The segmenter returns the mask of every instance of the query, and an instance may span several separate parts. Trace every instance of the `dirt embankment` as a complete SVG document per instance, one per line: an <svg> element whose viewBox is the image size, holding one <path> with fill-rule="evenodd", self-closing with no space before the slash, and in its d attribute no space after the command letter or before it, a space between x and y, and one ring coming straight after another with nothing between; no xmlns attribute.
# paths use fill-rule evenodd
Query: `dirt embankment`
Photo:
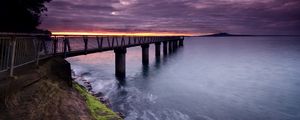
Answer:
<svg viewBox="0 0 300 120"><path fill-rule="evenodd" d="M72 82L70 64L62 58L54 58L43 63L39 68L28 67L30 68L24 68L21 72L17 74L15 78L8 78L5 80L1 80L3 84L0 87L0 120L89 120L93 119L116 120L121 119L117 114L113 112L104 105L98 101L85 90L78 85Z"/></svg>

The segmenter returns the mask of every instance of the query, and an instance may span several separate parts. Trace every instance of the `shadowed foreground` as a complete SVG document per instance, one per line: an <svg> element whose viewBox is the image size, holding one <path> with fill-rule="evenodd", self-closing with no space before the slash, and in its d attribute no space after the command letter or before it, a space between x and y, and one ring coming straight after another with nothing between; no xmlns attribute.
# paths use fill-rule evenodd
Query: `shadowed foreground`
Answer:
<svg viewBox="0 0 300 120"><path fill-rule="evenodd" d="M39 69L30 68L25 68L20 72L18 77L14 78L9 78L5 80L1 80L1 97L0 102L1 106L0 111L0 119L33 120L41 119L46 120L78 120L101 119L107 119L111 120L120 119L120 117L118 116L104 105L97 101L93 101L94 108L93 109L89 101L91 99L97 99L90 95L87 98L87 93L84 89L79 89L80 86L74 85L76 88L76 90L72 87L69 87L72 85L70 73L70 67L68 63L62 59L55 58L43 64ZM82 90L80 91L75 91L77 90Z"/></svg>

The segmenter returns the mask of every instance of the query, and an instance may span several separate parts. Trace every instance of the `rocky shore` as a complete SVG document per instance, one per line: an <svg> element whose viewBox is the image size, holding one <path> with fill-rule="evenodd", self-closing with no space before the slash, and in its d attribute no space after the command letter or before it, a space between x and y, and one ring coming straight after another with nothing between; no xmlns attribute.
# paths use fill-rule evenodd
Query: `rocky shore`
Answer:
<svg viewBox="0 0 300 120"><path fill-rule="evenodd" d="M16 77L1 79L0 93L0 120L41 120L39 119L48 120L118 120L122 119L119 115L108 108L109 102L102 97L100 93L93 95L91 94L83 87L72 81L70 64L62 58L52 58L52 59L44 61L38 68L30 66L23 68L16 73Z"/></svg>
<svg viewBox="0 0 300 120"><path fill-rule="evenodd" d="M93 92L92 89L93 89L91 83L87 80L81 75L76 75L74 71L72 71L72 75L75 80L76 78L78 82L79 80L81 84L80 86L87 90L90 94L97 98L97 100L101 102L103 104L107 106L105 107L111 108L112 106L110 101L106 96L105 98L105 94L101 92ZM124 114L120 112L116 112L121 118L125 118L125 115Z"/></svg>

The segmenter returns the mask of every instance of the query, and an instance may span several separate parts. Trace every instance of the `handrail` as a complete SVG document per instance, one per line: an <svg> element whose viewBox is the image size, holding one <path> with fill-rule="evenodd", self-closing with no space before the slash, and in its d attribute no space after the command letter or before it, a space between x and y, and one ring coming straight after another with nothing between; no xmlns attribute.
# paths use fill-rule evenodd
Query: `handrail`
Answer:
<svg viewBox="0 0 300 120"><path fill-rule="evenodd" d="M66 37L72 37L76 38L81 37L89 37L87 38L96 37L105 37L103 38L108 37L145 37L149 38L154 37L152 38L165 37L182 37L180 36L137 36L123 35L51 35L51 37L63 38Z"/></svg>
<svg viewBox="0 0 300 120"><path fill-rule="evenodd" d="M61 34L57 35L53 34L39 33L25 33L9 32L0 32L0 36L44 36L59 37L185 37L183 36L154 36L148 35L150 36L136 35L99 35L101 34L97 35L79 35L81 34L75 35Z"/></svg>
<svg viewBox="0 0 300 120"><path fill-rule="evenodd" d="M61 37L53 36L49 34L23 33L6 33L0 32L0 72L6 71L10 70L10 75L13 76L13 69L24 65L30 63L34 63L35 61L37 65L40 59L47 58L53 56L59 56L68 57L102 51L110 50L122 47L131 47L141 45L154 43L168 41L181 40L185 38L178 36L128 36L102 35L80 35L73 37L75 35L66 35Z"/></svg>
<svg viewBox="0 0 300 120"><path fill-rule="evenodd" d="M0 32L0 36L51 36L51 34L39 33L22 33L8 32Z"/></svg>

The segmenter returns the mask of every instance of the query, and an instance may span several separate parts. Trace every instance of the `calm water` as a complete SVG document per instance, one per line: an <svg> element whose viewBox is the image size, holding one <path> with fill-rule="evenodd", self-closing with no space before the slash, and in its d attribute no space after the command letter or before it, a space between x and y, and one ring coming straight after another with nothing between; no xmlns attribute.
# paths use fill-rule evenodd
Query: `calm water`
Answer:
<svg viewBox="0 0 300 120"><path fill-rule="evenodd" d="M119 84L114 75L114 53L110 52L100 53L76 57L68 59L71 63L77 77L76 81L83 84L81 80L85 79L91 82L93 88L92 92L103 92L107 98L111 100L112 106L115 111L120 111L126 114L126 120L272 120L300 120L300 38L294 37L223 37L219 38L186 38L184 47L177 50L177 52L167 56L163 56L159 59L155 59L154 52L154 45L151 45L150 56L150 63L149 67L143 67L141 57L141 48L137 47L128 49L126 61L127 69L127 77L125 83Z"/></svg>

